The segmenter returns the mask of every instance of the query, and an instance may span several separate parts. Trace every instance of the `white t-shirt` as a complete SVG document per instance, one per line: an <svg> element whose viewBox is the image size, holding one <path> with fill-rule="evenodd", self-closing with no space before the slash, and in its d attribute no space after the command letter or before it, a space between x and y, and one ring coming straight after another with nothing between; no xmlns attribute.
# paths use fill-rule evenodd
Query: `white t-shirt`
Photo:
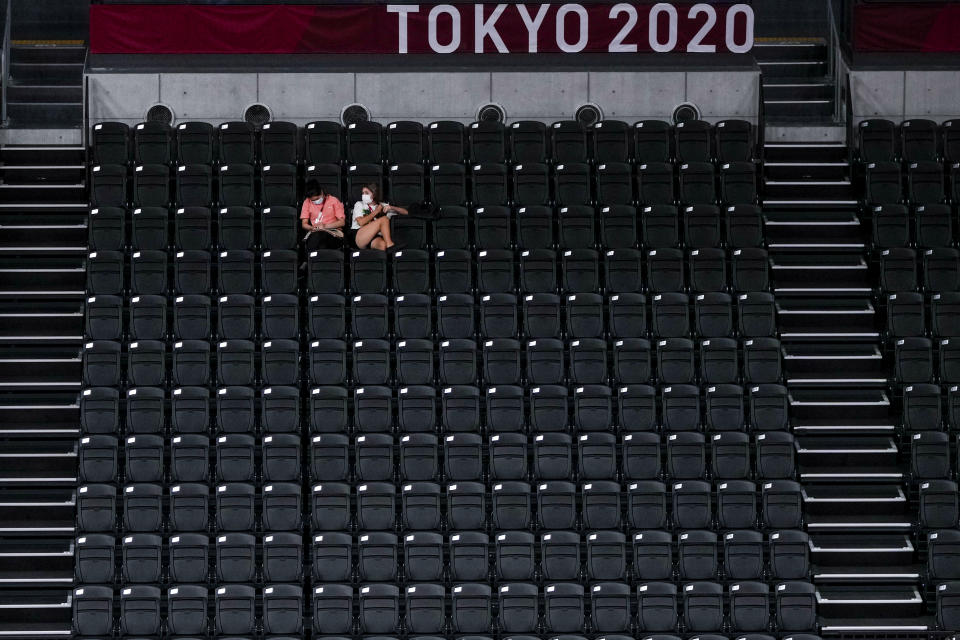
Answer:
<svg viewBox="0 0 960 640"><path fill-rule="evenodd" d="M361 201L357 201L353 208L351 229L356 230L360 228L360 226L357 221L358 218L369 214L371 210L370 206ZM384 208L388 208L391 206L386 203L380 203ZM391 217L396 214L389 212L386 216Z"/></svg>

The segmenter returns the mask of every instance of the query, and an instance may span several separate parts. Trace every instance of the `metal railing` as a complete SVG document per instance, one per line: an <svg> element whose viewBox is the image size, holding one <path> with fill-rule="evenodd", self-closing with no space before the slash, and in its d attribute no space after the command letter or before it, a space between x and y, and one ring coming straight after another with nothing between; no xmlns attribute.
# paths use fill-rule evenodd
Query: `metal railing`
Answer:
<svg viewBox="0 0 960 640"><path fill-rule="evenodd" d="M3 38L2 57L0 61L2 68L2 77L0 77L0 122L5 128L8 124L8 113L7 109L8 97L8 87L10 80L10 61L11 39L12 6L13 0L6 0L4 29Z"/></svg>
<svg viewBox="0 0 960 640"><path fill-rule="evenodd" d="M845 125L848 154L852 161L853 139L853 104L849 71L845 56L844 40L841 36L841 32L837 24L839 14L843 19L844 15L836 12L833 0L826 0L830 33L829 53L830 67L834 88L834 122ZM847 3L842 3L840 7L841 11L845 10Z"/></svg>
<svg viewBox="0 0 960 640"><path fill-rule="evenodd" d="M832 0L826 0L827 19L829 28L828 49L828 67L834 90L834 98L833 102L834 108L833 118L834 122L840 122L842 117L840 102L840 92L839 90L843 73L842 68L842 54L840 50L840 39L836 24L834 9Z"/></svg>

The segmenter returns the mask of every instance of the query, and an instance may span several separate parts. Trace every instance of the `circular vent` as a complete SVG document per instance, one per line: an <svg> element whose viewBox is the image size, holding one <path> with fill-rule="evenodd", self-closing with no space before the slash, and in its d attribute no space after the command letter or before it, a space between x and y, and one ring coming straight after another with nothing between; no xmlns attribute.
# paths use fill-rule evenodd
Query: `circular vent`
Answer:
<svg viewBox="0 0 960 640"><path fill-rule="evenodd" d="M161 104L156 104L149 108L146 114L145 121L150 122L156 122L168 125L171 125L174 119L173 112L167 105Z"/></svg>
<svg viewBox="0 0 960 640"><path fill-rule="evenodd" d="M256 103L247 107L244 113L244 120L255 127L260 128L264 124L271 120L271 113L268 107L260 103Z"/></svg>
<svg viewBox="0 0 960 640"><path fill-rule="evenodd" d="M366 122L370 120L370 114L366 107L360 104L352 104L345 107L341 114L341 120L343 125L348 126L352 124L357 124L362 122Z"/></svg>
<svg viewBox="0 0 960 640"><path fill-rule="evenodd" d="M675 108L673 114L673 122L676 124L701 119L701 114L699 109L694 103L682 103Z"/></svg>
<svg viewBox="0 0 960 640"><path fill-rule="evenodd" d="M575 119L586 127L588 127L599 122L604 118L601 109L595 104L589 103L581 106L575 111Z"/></svg>
<svg viewBox="0 0 960 640"><path fill-rule="evenodd" d="M477 121L488 122L498 122L503 123L506 118L505 110L499 104L488 104L479 108L477 114Z"/></svg>

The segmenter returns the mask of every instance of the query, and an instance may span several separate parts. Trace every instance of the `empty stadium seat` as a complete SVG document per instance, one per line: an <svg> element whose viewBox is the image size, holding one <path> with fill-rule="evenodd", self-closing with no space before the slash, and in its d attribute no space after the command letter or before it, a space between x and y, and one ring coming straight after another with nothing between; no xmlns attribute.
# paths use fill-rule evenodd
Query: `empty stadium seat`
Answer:
<svg viewBox="0 0 960 640"><path fill-rule="evenodd" d="M891 121L880 119L869 119L859 123L857 131L859 156L860 160L865 163L891 161L895 159L895 147L896 127Z"/></svg>

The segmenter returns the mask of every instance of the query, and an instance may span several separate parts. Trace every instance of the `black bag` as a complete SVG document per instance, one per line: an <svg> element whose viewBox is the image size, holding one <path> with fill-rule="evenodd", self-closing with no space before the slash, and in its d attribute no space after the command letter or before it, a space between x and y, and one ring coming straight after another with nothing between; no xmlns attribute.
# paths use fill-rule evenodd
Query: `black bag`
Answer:
<svg viewBox="0 0 960 640"><path fill-rule="evenodd" d="M408 215L415 218L430 220L436 220L438 217L438 209L425 202L418 202L407 207Z"/></svg>

